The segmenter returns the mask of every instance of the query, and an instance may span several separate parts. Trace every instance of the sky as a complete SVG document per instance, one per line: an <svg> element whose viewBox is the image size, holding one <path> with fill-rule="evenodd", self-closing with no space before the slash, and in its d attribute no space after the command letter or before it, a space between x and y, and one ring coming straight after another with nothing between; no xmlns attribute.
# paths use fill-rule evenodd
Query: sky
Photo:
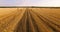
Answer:
<svg viewBox="0 0 60 32"><path fill-rule="evenodd" d="M60 0L0 0L0 6L49 6L60 7Z"/></svg>

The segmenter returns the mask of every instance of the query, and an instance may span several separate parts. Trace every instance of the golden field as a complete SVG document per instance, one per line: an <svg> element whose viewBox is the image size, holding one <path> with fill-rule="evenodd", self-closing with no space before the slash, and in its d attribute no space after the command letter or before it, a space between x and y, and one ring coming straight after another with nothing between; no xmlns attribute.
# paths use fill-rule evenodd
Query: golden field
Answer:
<svg viewBox="0 0 60 32"><path fill-rule="evenodd" d="M60 32L60 8L0 8L0 32Z"/></svg>

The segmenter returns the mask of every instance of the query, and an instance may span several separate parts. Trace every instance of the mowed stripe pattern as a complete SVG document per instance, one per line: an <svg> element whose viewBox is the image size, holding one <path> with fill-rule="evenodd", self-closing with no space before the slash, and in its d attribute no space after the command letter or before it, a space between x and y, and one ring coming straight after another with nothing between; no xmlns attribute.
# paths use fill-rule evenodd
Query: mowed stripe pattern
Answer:
<svg viewBox="0 0 60 32"><path fill-rule="evenodd" d="M59 13L60 15L59 11L60 13L60 9L48 8L26 8L26 10L21 20L18 24L16 28L15 32L60 32L60 22L59 17L60 19L59 15L60 17Z"/></svg>
<svg viewBox="0 0 60 32"><path fill-rule="evenodd" d="M0 29L1 30L1 32L5 31L5 32L60 32L60 8L22 8L22 9L20 9L18 8L16 11L17 13L14 13L15 14L9 17L10 17L3 20L6 20L6 19L9 20L9 21L6 22L8 25L6 25L4 24L5 26L4 27L2 27L3 29ZM6 27L9 27L7 31ZM9 20L11 18L12 20ZM1 24L0 26L2 26ZM13 27L14 29L12 29ZM10 22L8 23L8 22ZM5 26L7 26L5 27ZM19 19L19 20L18 19ZM4 21L3 22L4 22ZM10 24L9 24L10 23ZM12 24L13 24L13 25ZM5 30L4 30L5 29Z"/></svg>

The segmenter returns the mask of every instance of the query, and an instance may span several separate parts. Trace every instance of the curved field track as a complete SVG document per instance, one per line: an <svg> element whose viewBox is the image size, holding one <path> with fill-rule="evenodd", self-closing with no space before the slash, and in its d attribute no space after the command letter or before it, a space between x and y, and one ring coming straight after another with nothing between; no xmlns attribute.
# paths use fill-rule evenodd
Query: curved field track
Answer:
<svg viewBox="0 0 60 32"><path fill-rule="evenodd" d="M60 32L60 8L0 8L0 32Z"/></svg>

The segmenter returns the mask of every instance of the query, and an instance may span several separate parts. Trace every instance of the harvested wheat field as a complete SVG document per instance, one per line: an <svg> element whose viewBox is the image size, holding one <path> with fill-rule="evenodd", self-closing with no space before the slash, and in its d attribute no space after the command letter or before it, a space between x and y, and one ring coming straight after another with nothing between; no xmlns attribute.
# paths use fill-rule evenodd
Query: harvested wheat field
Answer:
<svg viewBox="0 0 60 32"><path fill-rule="evenodd" d="M0 32L60 32L60 8L0 8Z"/></svg>

